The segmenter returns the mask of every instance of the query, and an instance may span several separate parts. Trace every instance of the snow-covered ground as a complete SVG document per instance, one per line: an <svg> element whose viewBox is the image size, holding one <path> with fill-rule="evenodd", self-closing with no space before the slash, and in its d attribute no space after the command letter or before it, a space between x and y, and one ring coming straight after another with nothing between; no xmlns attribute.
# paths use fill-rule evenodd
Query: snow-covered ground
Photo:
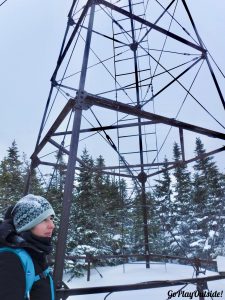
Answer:
<svg viewBox="0 0 225 300"><path fill-rule="evenodd" d="M65 275L64 280L67 285L71 288L95 287L99 286L128 284L135 283L139 283L147 281L180 279L185 278L192 278L194 275L193 267L175 264L151 264L150 269L146 269L144 263L140 264L128 264L111 267L102 267L97 269L103 277L94 269L91 270L91 275L89 283L86 277L79 278L75 278L68 283L69 276ZM67 299L82 300L101 300L105 299L110 300L150 300L183 299L199 299L199 297L192 296L190 293L196 291L196 285L190 284L183 288L184 296L172 293L179 291L182 286L172 286L170 287L128 291L122 292L115 292L107 296L107 294L97 294L72 296ZM212 296L205 297L205 300L211 299L218 300L225 300L225 280L220 280L208 283L209 292L210 291L218 296ZM208 276L217 274L218 273L206 271L206 275Z"/></svg>

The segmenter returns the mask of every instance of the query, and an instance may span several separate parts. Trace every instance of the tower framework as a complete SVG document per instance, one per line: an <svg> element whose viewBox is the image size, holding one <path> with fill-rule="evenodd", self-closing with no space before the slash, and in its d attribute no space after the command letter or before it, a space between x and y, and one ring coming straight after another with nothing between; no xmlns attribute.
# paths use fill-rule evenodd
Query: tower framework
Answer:
<svg viewBox="0 0 225 300"><path fill-rule="evenodd" d="M80 153L84 146L91 150L94 156L101 154L105 157L107 165L101 169L104 173L126 179L129 185L134 183L141 193L145 255L150 253L148 226L149 222L146 205L146 193L151 187L155 177L163 172L164 158L168 156L168 170L172 169L176 166L171 153L174 142L179 143L182 153L180 164L189 164L200 158L193 156L193 149L196 137L201 136L207 145L207 156L224 151L225 128L222 121L225 105L223 94L217 78L218 73L213 69L211 57L199 35L185 0L161 1L130 0L118 1L90 0L86 1L74 0L69 13L67 27L56 66L51 79L51 86L36 146L31 158L31 170L39 166L59 167L55 157L55 151L59 150L67 156L66 165L66 177L64 189L62 213L56 254L54 276L58 287L62 287L62 281L69 217L74 186L74 178L78 162L82 164ZM206 93L206 81L210 91ZM150 266L147 258L146 267Z"/></svg>

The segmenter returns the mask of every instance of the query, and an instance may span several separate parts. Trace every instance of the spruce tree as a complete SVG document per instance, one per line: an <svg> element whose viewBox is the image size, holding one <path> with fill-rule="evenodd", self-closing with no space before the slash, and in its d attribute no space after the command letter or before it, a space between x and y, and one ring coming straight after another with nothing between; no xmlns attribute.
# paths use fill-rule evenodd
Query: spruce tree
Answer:
<svg viewBox="0 0 225 300"><path fill-rule="evenodd" d="M168 170L168 161L165 157L162 175L161 179L156 180L156 183L154 187L155 205L155 212L157 216L158 221L158 225L160 229L159 233L156 240L158 247L162 253L167 254L170 252L170 246L174 241L171 233L175 227L175 221L174 212L173 199L172 183L170 173Z"/></svg>
<svg viewBox="0 0 225 300"><path fill-rule="evenodd" d="M55 211L57 216L60 217L62 206L62 201L64 189L65 180L66 166L63 155L61 151L58 151L56 155L57 163L57 167L54 168L53 173L49 176L48 177L48 183L46 189L46 195L51 203Z"/></svg>
<svg viewBox="0 0 225 300"><path fill-rule="evenodd" d="M13 204L17 201L23 196L24 186L24 180L22 167L22 163L19 156L19 151L17 145L15 141L13 141L11 146L7 150L8 153L6 157L4 157L0 164L0 205L1 217L2 217L6 208Z"/></svg>
<svg viewBox="0 0 225 300"><path fill-rule="evenodd" d="M95 170L93 173L93 186L92 191L93 215L92 217L94 221L93 225L93 229L97 232L99 237L98 248L98 253L108 253L108 255L110 251L110 247L111 235L109 225L111 221L111 215L107 212L111 212L110 207L110 189L111 181L109 176L103 173L102 169L105 165L104 159L101 155L93 162L93 166Z"/></svg>
<svg viewBox="0 0 225 300"><path fill-rule="evenodd" d="M195 206L194 210L196 215L195 234L195 239L192 244L197 255L204 257L214 257L220 244L223 239L222 235L224 235L224 218L225 212L223 203L224 201L224 176L219 171L212 157L203 157L206 151L200 138L196 138L196 145L195 154L199 157L194 166L195 171L193 180L194 186L193 198Z"/></svg>
<svg viewBox="0 0 225 300"><path fill-rule="evenodd" d="M125 248L125 246L129 241L129 236L127 231L129 224L130 226L130 221L129 208L127 208L127 198L126 185L125 181L121 179L117 180L113 180L108 178L106 182L106 190L107 192L105 200L105 223L104 221L105 227L105 235L108 236L106 245L110 247L111 253L116 254L121 254Z"/></svg>
<svg viewBox="0 0 225 300"><path fill-rule="evenodd" d="M123 245L125 244L124 240L128 238L123 226L124 222L123 218L124 214L123 206L126 201L126 185L124 181L115 181L102 171L102 167L104 167L104 159L101 155L94 161L85 148L81 156L82 162L79 166L79 170L75 179L75 188L74 201L72 205L71 214L68 243L68 253L74 255L91 255L118 254L122 252ZM72 266L68 266L70 270L78 275L82 274L83 265L78 262ZM112 263L111 259L97 262L98 264L107 263Z"/></svg>
<svg viewBox="0 0 225 300"><path fill-rule="evenodd" d="M65 164L63 155L61 151L58 151L56 154L57 167L55 167L52 174L44 177L47 182L47 186L45 188L45 196L51 204L52 205L55 212L56 217L54 221L55 225L55 227L53 239L53 245L55 246L56 244L59 227L60 220L61 216L62 204L64 189L66 164ZM32 189L36 188L33 181L33 185L31 182L31 185Z"/></svg>
<svg viewBox="0 0 225 300"><path fill-rule="evenodd" d="M72 206L71 223L73 226L73 235L69 244L69 249L74 253L79 249L75 247L83 248L83 253L90 248L90 244L94 243L93 239L94 240L97 234L95 230L96 221L95 212L95 205L93 197L93 167L94 163L92 158L88 152L85 148L81 156L82 162L79 167L79 172L75 179L76 189L74 197L74 202Z"/></svg>
<svg viewBox="0 0 225 300"><path fill-rule="evenodd" d="M43 196L45 191L45 189L44 191L45 185L43 180L39 175L38 177L36 169L33 169L31 175L30 172L30 166L29 162L25 153L24 152L22 158L23 162L22 171L24 184L24 188L26 185L28 180L28 176L30 176L29 185L29 193L36 195L40 195Z"/></svg>
<svg viewBox="0 0 225 300"><path fill-rule="evenodd" d="M118 213L119 223L118 221L119 226L120 246L120 253L124 254L128 253L132 253L132 236L133 220L132 216L133 210L132 205L133 201L132 196L131 194L128 198L127 185L127 184L125 180L121 178L118 182L118 206L119 208Z"/></svg>
<svg viewBox="0 0 225 300"><path fill-rule="evenodd" d="M98 234L100 238L99 249L107 248L109 235L107 230L108 226L109 216L107 215L107 211L109 203L109 193L110 193L108 189L110 184L110 177L104 174L103 173L102 169L105 165L104 159L101 155L93 162L93 166L95 170L92 175L92 195L91 193L93 213L92 218L94 220L93 227Z"/></svg>
<svg viewBox="0 0 225 300"><path fill-rule="evenodd" d="M174 144L173 152L174 160L176 163L173 174L174 178L173 190L174 194L174 200L173 205L176 225L173 231L173 236L174 234L175 239L172 245L171 245L177 255L183 255L181 256L187 255L190 250L190 231L192 224L192 220L193 218L191 208L191 197L192 187L190 171L188 171L187 165L181 163L181 151L177 143Z"/></svg>

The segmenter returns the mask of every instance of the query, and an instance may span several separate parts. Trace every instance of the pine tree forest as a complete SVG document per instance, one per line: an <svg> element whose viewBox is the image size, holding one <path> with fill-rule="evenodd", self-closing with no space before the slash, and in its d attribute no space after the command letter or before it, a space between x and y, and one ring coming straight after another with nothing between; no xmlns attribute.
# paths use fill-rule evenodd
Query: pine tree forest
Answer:
<svg viewBox="0 0 225 300"><path fill-rule="evenodd" d="M173 151L174 160L177 161L176 168L168 171L168 161L165 156L164 167L161 177L154 180L155 184L147 195L147 213L148 219L150 252L156 254L175 255L183 257L196 257L204 259L213 259L220 255L225 255L225 174L221 173L213 157L201 158L194 162L191 168L179 163L181 156L181 151L178 144L174 144ZM100 170L104 163L104 159L101 155L96 159L92 158L87 149L83 149L81 160L85 163L78 166L75 177L73 199L70 217L70 225L67 243L67 256L93 255L94 256L128 254L144 254L144 245L142 213L143 208L140 199L140 195L134 186L132 193L128 193L127 184L125 180L106 175ZM29 169L29 162L25 154L20 155L16 140L8 149L7 153L0 163L0 216L3 220L7 208L23 196ZM63 156L60 152L56 154L61 167L54 170L53 174L42 174L34 173L31 177L32 182L30 193L42 195L48 199L53 206L57 216L55 221L56 225L54 239L55 243L59 224L66 168ZM83 260L67 260L66 267L73 275L82 275L85 265ZM204 145L201 140L196 138L195 155L201 157L205 152ZM107 258L96 263L103 265L118 264L119 260Z"/></svg>

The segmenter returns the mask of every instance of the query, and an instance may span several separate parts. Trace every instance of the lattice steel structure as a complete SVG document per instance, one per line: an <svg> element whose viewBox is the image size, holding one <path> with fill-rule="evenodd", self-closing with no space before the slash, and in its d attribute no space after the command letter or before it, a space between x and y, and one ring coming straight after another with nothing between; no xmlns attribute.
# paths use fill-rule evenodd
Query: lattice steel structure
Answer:
<svg viewBox="0 0 225 300"><path fill-rule="evenodd" d="M142 198L145 254L149 254L148 227L149 222L146 207L146 192L152 185L151 180L162 172L166 154L170 170L176 166L172 158L172 149L174 142L178 142L182 151L182 164L191 163L197 159L193 154L195 138L200 135L207 146L208 151L205 157L225 150L224 143L225 138L223 117L225 105L224 97L217 78L222 74L213 70L211 57L199 35L185 0L161 1L131 0L116 1L94 0L82 1L74 0L68 15L68 23L56 67L51 79L51 86L35 150L31 157L32 161L31 169L42 166L58 167L55 157L55 150L60 150L68 156L64 191L63 204L54 275L57 286L61 287L70 209L77 161L83 163L79 158L80 152L84 145L96 155L102 154L108 165L101 170L107 174L121 177L133 182L141 192ZM206 84L210 92L206 92ZM145 267L149 266L148 259Z"/></svg>

